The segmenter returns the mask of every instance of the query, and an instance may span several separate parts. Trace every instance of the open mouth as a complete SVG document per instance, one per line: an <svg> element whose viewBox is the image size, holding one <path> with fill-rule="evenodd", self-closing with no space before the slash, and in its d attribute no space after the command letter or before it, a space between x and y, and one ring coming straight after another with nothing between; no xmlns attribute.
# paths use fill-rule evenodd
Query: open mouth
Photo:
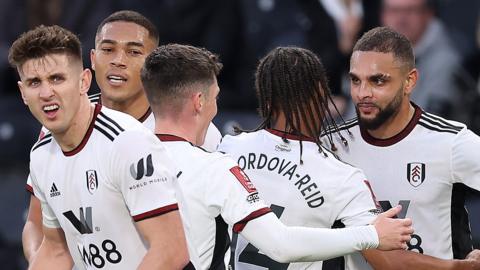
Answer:
<svg viewBox="0 0 480 270"><path fill-rule="evenodd" d="M54 117L56 112L59 110L59 106L56 104L50 104L52 105L47 105L43 106L43 110L47 115L49 117Z"/></svg>
<svg viewBox="0 0 480 270"><path fill-rule="evenodd" d="M111 75L107 76L108 81L112 83L117 84L122 83L127 81L127 79L121 76L115 75Z"/></svg>

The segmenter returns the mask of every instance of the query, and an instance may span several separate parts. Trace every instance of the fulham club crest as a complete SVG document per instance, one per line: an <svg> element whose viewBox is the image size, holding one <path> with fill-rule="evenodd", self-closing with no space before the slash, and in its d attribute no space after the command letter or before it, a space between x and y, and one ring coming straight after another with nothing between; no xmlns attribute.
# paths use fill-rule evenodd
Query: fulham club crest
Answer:
<svg viewBox="0 0 480 270"><path fill-rule="evenodd" d="M425 179L425 164L423 163L408 163L407 166L407 177L408 181L412 186L417 187L423 183Z"/></svg>
<svg viewBox="0 0 480 270"><path fill-rule="evenodd" d="M89 192L89 193L93 195L93 193L97 190L98 186L98 181L97 174L95 170L87 170L86 173L86 179L87 189Z"/></svg>

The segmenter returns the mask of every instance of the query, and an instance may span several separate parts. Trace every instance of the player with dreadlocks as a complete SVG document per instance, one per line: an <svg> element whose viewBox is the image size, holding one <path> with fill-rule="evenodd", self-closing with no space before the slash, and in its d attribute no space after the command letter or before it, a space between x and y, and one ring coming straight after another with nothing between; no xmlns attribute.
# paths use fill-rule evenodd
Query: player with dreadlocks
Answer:
<svg viewBox="0 0 480 270"><path fill-rule="evenodd" d="M317 144L319 152L324 152L319 139L321 131L328 126L336 127L333 115L327 103L332 104L336 114L340 115L331 96L325 70L322 63L313 52L304 49L291 47L280 47L275 49L267 56L261 60L256 73L256 87L259 104L259 114L264 119L255 131L268 128L274 128L288 134L310 137ZM303 151L302 139L300 137L300 156ZM286 136L282 136L285 142L288 142ZM300 163L304 163L301 156Z"/></svg>
<svg viewBox="0 0 480 270"><path fill-rule="evenodd" d="M218 148L232 156L238 161L240 166L250 177L265 201L271 204L271 209L285 224L292 225L330 228L338 219L348 226L357 226L371 223L378 209L364 175L361 171L340 161L322 146L319 139L322 131L329 125L334 125L333 115L328 106L331 99L324 68L318 57L309 50L293 47L280 47L273 50L260 61L256 73L256 90L260 106L259 112L264 121L253 132L244 132L236 136L226 136ZM234 254L232 258L235 269L287 269L290 264L281 264L258 252L256 248L241 236L235 235L233 239ZM294 263L296 269L321 269L322 262Z"/></svg>

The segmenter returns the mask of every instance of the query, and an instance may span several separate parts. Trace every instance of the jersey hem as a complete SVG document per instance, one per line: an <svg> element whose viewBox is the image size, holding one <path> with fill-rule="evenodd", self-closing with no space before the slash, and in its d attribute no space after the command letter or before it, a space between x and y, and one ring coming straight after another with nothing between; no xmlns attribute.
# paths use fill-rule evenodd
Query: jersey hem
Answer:
<svg viewBox="0 0 480 270"><path fill-rule="evenodd" d="M240 221L234 224L233 228L233 232L238 233L239 233L242 231L249 221L250 221L271 212L271 209L267 207L264 207L253 212L246 217Z"/></svg>
<svg viewBox="0 0 480 270"><path fill-rule="evenodd" d="M173 204L158 208L144 213L133 216L132 217L135 222L137 222L150 218L162 215L172 211L178 210L178 204L176 203L174 204Z"/></svg>

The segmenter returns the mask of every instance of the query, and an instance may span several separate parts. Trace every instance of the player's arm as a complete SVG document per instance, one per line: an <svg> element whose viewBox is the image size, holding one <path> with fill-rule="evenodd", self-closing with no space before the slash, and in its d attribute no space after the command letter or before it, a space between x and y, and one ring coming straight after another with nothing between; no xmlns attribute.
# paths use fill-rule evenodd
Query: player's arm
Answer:
<svg viewBox="0 0 480 270"><path fill-rule="evenodd" d="M311 228L301 227L288 227L282 224L272 213L264 215L249 221L242 230L241 233L248 241L268 256L276 261L284 263L289 262L312 261L326 260L331 258L345 255L353 252L371 248L377 248L385 250L389 250L406 248L406 241L410 241L410 234L414 231L411 227L411 221L407 219L392 219L391 217L397 214L402 208L397 206L378 216L373 225L353 227L342 229Z"/></svg>
<svg viewBox="0 0 480 270"><path fill-rule="evenodd" d="M43 225L43 230L44 236L43 240L29 268L31 270L41 270L45 269L54 270L58 269L61 270L68 269L72 269L73 265L73 261L69 252L63 230L60 228L49 228Z"/></svg>
<svg viewBox="0 0 480 270"><path fill-rule="evenodd" d="M30 204L26 222L23 229L22 236L22 242L25 259L30 263L31 263L36 253L39 248L43 238L42 223L41 204L39 200L33 195L31 195L30 200Z"/></svg>
<svg viewBox="0 0 480 270"><path fill-rule="evenodd" d="M177 210L137 222L136 224L142 236L148 243L149 248L147 253L144 257L138 269L182 269L189 263L189 258L182 224L179 213Z"/></svg>
<svg viewBox="0 0 480 270"><path fill-rule="evenodd" d="M480 250L473 250L465 260L445 260L422 254L410 251L403 250L387 251L382 251L371 249L373 250L366 250L362 252L363 255L374 269L391 270L406 270L410 269L423 270L428 270L432 269L441 270L476 270L480 269Z"/></svg>

